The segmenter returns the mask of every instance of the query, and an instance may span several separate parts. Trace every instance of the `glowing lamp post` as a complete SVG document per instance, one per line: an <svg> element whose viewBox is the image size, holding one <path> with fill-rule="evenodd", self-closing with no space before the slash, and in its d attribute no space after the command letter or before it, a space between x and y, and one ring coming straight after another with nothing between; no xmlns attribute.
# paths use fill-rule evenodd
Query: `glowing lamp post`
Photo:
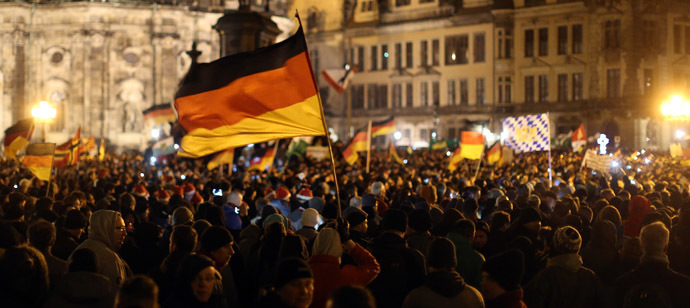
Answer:
<svg viewBox="0 0 690 308"><path fill-rule="evenodd" d="M34 107L31 112L32 116L39 121L42 122L42 142L45 142L46 136L46 122L50 121L56 117L56 109L51 106L48 102L44 101L40 101L38 106Z"/></svg>
<svg viewBox="0 0 690 308"><path fill-rule="evenodd" d="M671 99L663 103L661 107L661 113L666 119L673 120L686 121L690 119L690 103L686 100L679 96L672 96Z"/></svg>

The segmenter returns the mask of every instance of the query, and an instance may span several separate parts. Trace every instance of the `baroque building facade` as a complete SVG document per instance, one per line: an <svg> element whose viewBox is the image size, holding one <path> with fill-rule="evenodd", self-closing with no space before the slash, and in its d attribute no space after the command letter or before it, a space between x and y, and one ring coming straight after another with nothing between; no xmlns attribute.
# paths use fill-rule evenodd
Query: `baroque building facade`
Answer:
<svg viewBox="0 0 690 308"><path fill-rule="evenodd" d="M552 137L569 131L584 123L589 135L604 133L614 142L627 148L666 147L674 140L674 130L683 125L663 122L659 110L661 102L674 94L687 95L690 46L690 1L676 0L343 0L326 5L313 0L296 0L292 7L308 13L306 25L315 70L335 68L350 64L358 68L346 94L338 95L332 89L323 97L330 115L329 121L340 135L351 135L354 130L365 126L369 120L379 120L394 114L400 135L397 145L427 146L432 139L457 139L461 130L487 130L497 134L501 132L502 119L508 116L550 112Z"/></svg>

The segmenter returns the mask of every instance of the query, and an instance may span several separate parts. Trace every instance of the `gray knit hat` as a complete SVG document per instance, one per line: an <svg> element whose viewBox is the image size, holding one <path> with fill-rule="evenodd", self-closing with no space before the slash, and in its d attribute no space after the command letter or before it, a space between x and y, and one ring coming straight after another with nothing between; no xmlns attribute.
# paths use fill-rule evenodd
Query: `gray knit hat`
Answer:
<svg viewBox="0 0 690 308"><path fill-rule="evenodd" d="M555 253L560 254L572 253L576 253L581 249L582 239L578 231L574 228L570 226L565 226L556 230L553 236L553 249Z"/></svg>

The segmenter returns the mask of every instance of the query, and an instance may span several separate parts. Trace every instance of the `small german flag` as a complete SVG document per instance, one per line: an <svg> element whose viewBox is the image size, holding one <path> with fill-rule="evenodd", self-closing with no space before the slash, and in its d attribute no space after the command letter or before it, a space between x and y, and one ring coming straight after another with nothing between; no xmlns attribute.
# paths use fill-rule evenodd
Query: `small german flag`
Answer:
<svg viewBox="0 0 690 308"><path fill-rule="evenodd" d="M143 111L145 121L152 125L163 124L176 121L176 116L174 110L170 104L162 104L158 105L155 105Z"/></svg>
<svg viewBox="0 0 690 308"><path fill-rule="evenodd" d="M343 156L347 163L351 165L355 164L359 158L358 152L367 150L368 137L366 131L358 131L348 144L343 151Z"/></svg>
<svg viewBox="0 0 690 308"><path fill-rule="evenodd" d="M277 145L269 147L267 143L266 143L264 148L259 148L255 147L256 151L255 154L257 154L250 162L250 166L248 170L264 171L270 168L273 164L276 153L276 149ZM275 141L277 144L278 140Z"/></svg>
<svg viewBox="0 0 690 308"><path fill-rule="evenodd" d="M389 161L393 161L398 163L400 164L404 164L403 161L398 154L395 146L393 142L390 142L389 149Z"/></svg>
<svg viewBox="0 0 690 308"><path fill-rule="evenodd" d="M457 148L454 152L450 158L450 160L448 168L451 172L456 170L458 166L458 164L462 161L463 157L461 155L461 149L459 148Z"/></svg>
<svg viewBox="0 0 690 308"><path fill-rule="evenodd" d="M212 170L223 164L232 164L234 161L234 148L230 148L230 149L225 150L215 155L207 164L207 168L208 170Z"/></svg>
<svg viewBox="0 0 690 308"><path fill-rule="evenodd" d="M503 152L501 147L500 142L496 142L486 153L487 163L491 165L496 164L497 166L501 166L503 162Z"/></svg>
<svg viewBox="0 0 690 308"><path fill-rule="evenodd" d="M80 132L81 128L80 126L74 137L69 141L57 147L55 151L55 159L54 164L56 168L65 168L72 165L76 164L79 160L79 155L81 147Z"/></svg>
<svg viewBox="0 0 690 308"><path fill-rule="evenodd" d="M484 137L481 133L477 132L466 131L462 131L461 136L461 150L460 154L463 158L472 159L481 159L484 149L485 145L485 141Z"/></svg>
<svg viewBox="0 0 690 308"><path fill-rule="evenodd" d="M295 35L279 43L250 52L231 55L209 63L193 64L176 94L175 105L178 115L179 123L187 133L180 141L181 156L197 158L230 148L243 146L248 144L301 136L325 136L321 106L311 67L303 29L300 25Z"/></svg>
<svg viewBox="0 0 690 308"><path fill-rule="evenodd" d="M372 131L372 138L377 136L393 134L396 130L396 126L395 122L394 117L391 117L383 121L375 122L372 123L371 133Z"/></svg>
<svg viewBox="0 0 690 308"><path fill-rule="evenodd" d="M16 158L17 153L25 148L28 144L30 139L33 133L34 127L34 118L28 118L21 120L5 130L4 149L6 157L11 158Z"/></svg>
<svg viewBox="0 0 690 308"><path fill-rule="evenodd" d="M24 157L22 159L22 165L27 168L39 179L45 181L49 181L53 164L54 156L56 145L53 143L39 143L35 144L30 144L26 149Z"/></svg>

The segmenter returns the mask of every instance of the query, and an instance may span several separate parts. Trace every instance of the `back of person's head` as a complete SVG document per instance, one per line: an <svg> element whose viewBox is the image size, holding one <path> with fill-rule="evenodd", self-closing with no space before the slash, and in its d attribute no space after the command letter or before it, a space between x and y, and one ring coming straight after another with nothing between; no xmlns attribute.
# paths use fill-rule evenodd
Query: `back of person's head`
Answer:
<svg viewBox="0 0 690 308"><path fill-rule="evenodd" d="M474 222L468 219L464 219L457 221L454 225L451 232L457 233L466 238L467 239L471 240L474 236L475 232L475 226Z"/></svg>
<svg viewBox="0 0 690 308"><path fill-rule="evenodd" d="M341 240L338 231L332 228L324 228L319 232L314 241L313 248L313 255L325 255L332 256L338 258L342 257L343 250Z"/></svg>
<svg viewBox="0 0 690 308"><path fill-rule="evenodd" d="M452 241L445 237L438 237L432 240L427 249L427 266L431 268L440 269L444 269L450 271L457 266L457 262L455 246Z"/></svg>
<svg viewBox="0 0 690 308"><path fill-rule="evenodd" d="M376 308L375 299L369 290L363 287L354 285L340 287L331 292L328 298L327 307L334 308L349 308L353 307L362 308Z"/></svg>
<svg viewBox="0 0 690 308"><path fill-rule="evenodd" d="M425 209L416 209L412 211L409 217L409 227L413 229L418 232L425 232L430 230L431 226L431 217L429 211Z"/></svg>
<svg viewBox="0 0 690 308"><path fill-rule="evenodd" d="M11 247L21 245L21 237L15 228L11 224L4 222L0 221L0 249L6 249Z"/></svg>
<svg viewBox="0 0 690 308"><path fill-rule="evenodd" d="M198 237L197 231L191 226L187 225L179 225L174 227L171 236L170 241L175 247L174 251L186 252L190 252L194 251L197 243Z"/></svg>
<svg viewBox="0 0 690 308"><path fill-rule="evenodd" d="M284 259L291 258L299 258L305 260L309 257L309 254L305 243L302 236L296 235L286 235L282 240L279 251L278 258L279 261Z"/></svg>
<svg viewBox="0 0 690 308"><path fill-rule="evenodd" d="M350 198L349 205L352 207L361 208L362 206L362 198L358 196L357 196Z"/></svg>
<svg viewBox="0 0 690 308"><path fill-rule="evenodd" d="M574 228L570 226L565 226L556 230L553 235L552 243L552 247L551 251L553 256L561 255L566 254L578 253L581 247L582 239L578 231Z"/></svg>
<svg viewBox="0 0 690 308"><path fill-rule="evenodd" d="M54 244L56 239L56 231L55 226L51 223L42 219L40 219L29 226L28 233L29 241L31 245L39 250L46 250Z"/></svg>
<svg viewBox="0 0 690 308"><path fill-rule="evenodd" d="M119 206L120 210L127 208L134 209L134 208L136 204L136 200L132 194L128 193L123 193L125 194L120 195L119 202Z"/></svg>
<svg viewBox="0 0 690 308"><path fill-rule="evenodd" d="M371 184L371 190L372 194L376 196L380 196L384 189L384 185L383 183L379 181L376 181Z"/></svg>
<svg viewBox="0 0 690 308"><path fill-rule="evenodd" d="M618 226L622 225L622 222L621 215L617 208L613 206L609 205L601 209L601 210L597 216L596 221L604 220L608 220Z"/></svg>
<svg viewBox="0 0 690 308"><path fill-rule="evenodd" d="M18 192L12 192L8 197L8 204L23 206L24 202L25 204L27 200L27 196L22 193Z"/></svg>
<svg viewBox="0 0 690 308"><path fill-rule="evenodd" d="M390 209L384 213L382 221L382 225L384 230L389 231L393 231L406 232L408 223L408 219L406 214L402 210L398 209Z"/></svg>
<svg viewBox="0 0 690 308"><path fill-rule="evenodd" d="M68 266L68 272L87 272L96 273L98 270L98 266L96 257L95 253L91 250L86 248L82 248L74 251L71 256L71 260Z"/></svg>
<svg viewBox="0 0 690 308"><path fill-rule="evenodd" d="M499 230L504 227L506 227L510 225L510 216L507 212L501 211L497 211L493 213L492 213L490 221L490 230Z"/></svg>
<svg viewBox="0 0 690 308"><path fill-rule="evenodd" d="M29 302L36 306L41 306L41 304L49 292L49 274L47 265L43 254L35 248L26 245L22 245L8 248L0 259L0 288L9 295L19 299L19 302Z"/></svg>
<svg viewBox="0 0 690 308"><path fill-rule="evenodd" d="M159 307L157 299L158 297L158 287L154 281L150 277L143 275L136 275L125 280L118 292L115 304L115 308L155 308Z"/></svg>
<svg viewBox="0 0 690 308"><path fill-rule="evenodd" d="M53 200L49 198L45 197L43 197L39 199L35 202L36 211L45 210L52 210L53 202Z"/></svg>
<svg viewBox="0 0 690 308"><path fill-rule="evenodd" d="M664 255L669 241L669 231L663 223L657 221L650 224L642 228L640 235L640 239L643 255L652 256Z"/></svg>
<svg viewBox="0 0 690 308"><path fill-rule="evenodd" d="M524 256L522 252L516 249L510 249L486 260L486 261L483 265L483 271L488 274L488 278L494 281L506 291L511 291L520 288L520 284L524 271Z"/></svg>
<svg viewBox="0 0 690 308"><path fill-rule="evenodd" d="M212 226L207 229L203 233L200 240L201 244L201 249L207 252L211 252L216 250L220 248L233 242L233 238L230 232L226 228L219 226Z"/></svg>

